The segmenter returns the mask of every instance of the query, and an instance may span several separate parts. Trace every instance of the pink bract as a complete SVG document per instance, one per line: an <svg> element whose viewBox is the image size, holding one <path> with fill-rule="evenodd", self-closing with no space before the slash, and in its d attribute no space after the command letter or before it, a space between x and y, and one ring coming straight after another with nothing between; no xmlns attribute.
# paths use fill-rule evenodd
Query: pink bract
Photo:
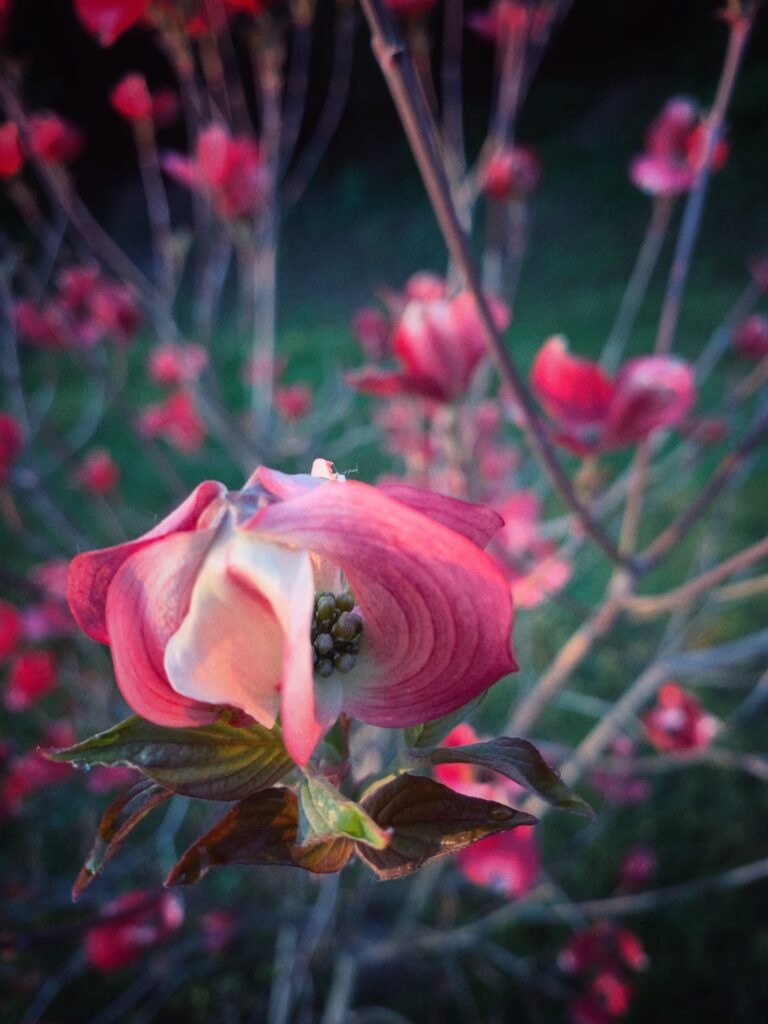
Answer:
<svg viewBox="0 0 768 1024"><path fill-rule="evenodd" d="M215 721L223 707L236 707L270 728L279 714L288 750L298 763L306 763L318 741L343 710L363 721L390 728L417 724L454 711L516 667L510 645L512 603L504 576L482 548L501 523L492 510L402 486L389 491L336 477L322 460L316 460L312 476L289 476L260 466L241 491L228 491L221 483L206 482L153 530L133 542L75 557L69 573L69 601L80 626L93 638L111 645L118 686L136 714L171 728ZM311 634L316 592L338 593L350 588L364 625L357 664L346 675L336 671L327 679L314 674Z"/></svg>
<svg viewBox="0 0 768 1024"><path fill-rule="evenodd" d="M110 46L126 31L141 19L149 7L151 0L75 0L75 10L81 22L88 32L94 36L103 47Z"/></svg>
<svg viewBox="0 0 768 1024"><path fill-rule="evenodd" d="M655 430L680 426L686 420L697 397L692 367L677 357L655 355L636 358L623 365L612 381L596 363L569 354L566 338L554 336L543 345L536 357L531 372L531 385L538 399L556 425L554 440L581 456L618 449L645 439Z"/></svg>
<svg viewBox="0 0 768 1024"><path fill-rule="evenodd" d="M17 125L11 121L0 125L0 178L9 178L15 176L22 168L24 161L23 153L21 147Z"/></svg>

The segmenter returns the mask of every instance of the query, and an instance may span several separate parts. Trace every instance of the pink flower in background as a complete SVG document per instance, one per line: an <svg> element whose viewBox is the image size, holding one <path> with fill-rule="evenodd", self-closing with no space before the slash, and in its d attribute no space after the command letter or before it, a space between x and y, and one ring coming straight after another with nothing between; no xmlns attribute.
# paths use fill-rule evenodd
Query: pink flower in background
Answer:
<svg viewBox="0 0 768 1024"><path fill-rule="evenodd" d="M645 439L656 430L678 426L685 421L695 401L696 395L693 373L689 365L682 360L671 356L649 356L632 359L621 367L615 379L611 380L595 362L569 355L566 339L555 335L544 343L534 361L531 373L531 384L536 396L557 427L555 440L577 454L585 455L618 449Z"/></svg>
<svg viewBox="0 0 768 1024"><path fill-rule="evenodd" d="M641 716L647 737L654 747L661 752L679 752L701 749L710 745L720 727L719 720L704 711L697 699L673 682L668 682L660 688L655 706Z"/></svg>
<svg viewBox="0 0 768 1024"><path fill-rule="evenodd" d="M195 406L192 396L185 392L175 392L162 401L146 407L141 413L138 420L138 430L143 437L161 437L180 452L188 454L198 451L205 443L206 433L205 424Z"/></svg>
<svg viewBox="0 0 768 1024"><path fill-rule="evenodd" d="M120 478L120 470L107 450L99 448L91 451L85 458L75 472L74 478L75 484L94 495L104 496L113 492L119 484Z"/></svg>
<svg viewBox="0 0 768 1024"><path fill-rule="evenodd" d="M83 139L81 132L65 119L51 112L45 111L31 115L26 126L29 148L34 156L45 164L56 165L66 165L75 160L82 149Z"/></svg>
<svg viewBox="0 0 768 1024"><path fill-rule="evenodd" d="M274 393L274 406L279 415L286 421L291 421L303 418L312 410L312 391L309 385L298 383L290 385L284 385L277 388Z"/></svg>
<svg viewBox="0 0 768 1024"><path fill-rule="evenodd" d="M529 34L531 39L539 43L546 39L546 33L552 18L551 13L545 5L527 4L509 0L494 0L486 12L472 12L467 18L467 25L480 36L498 46L505 45L510 36L520 36L524 33Z"/></svg>
<svg viewBox="0 0 768 1024"><path fill-rule="evenodd" d="M0 786L0 817L4 813L15 815L21 813L26 799L38 792L67 779L72 773L71 765L63 763L55 763L47 760L38 749L34 748L28 752L11 758L7 773ZM47 729L41 745L44 748L58 748L70 745L75 742L74 730L69 722L56 722Z"/></svg>
<svg viewBox="0 0 768 1024"><path fill-rule="evenodd" d="M479 176L479 185L484 194L494 201L503 202L528 198L537 189L541 175L541 165L536 153L528 146L517 145L503 148L495 152L484 165Z"/></svg>
<svg viewBox="0 0 768 1024"><path fill-rule="evenodd" d="M4 412L0 412L0 487L7 483L11 467L16 461L24 446L24 436L21 426L13 416Z"/></svg>
<svg viewBox="0 0 768 1024"><path fill-rule="evenodd" d="M357 311L352 320L351 329L353 335L368 358L377 361L385 358L390 355L390 349L391 323L389 317L379 309L372 307L365 307Z"/></svg>
<svg viewBox="0 0 768 1024"><path fill-rule="evenodd" d="M452 299L414 300L409 301L394 328L393 353L402 368L394 371L366 368L347 375L348 384L363 393L381 396L412 394L442 402L448 402L462 397L469 386L479 364L487 354L483 331L472 296L464 291ZM492 312L498 329L503 331L509 324L509 312L506 306L496 299L490 299Z"/></svg>
<svg viewBox="0 0 768 1024"><path fill-rule="evenodd" d="M0 178L11 178L18 174L24 163L24 159L17 125L11 121L0 124Z"/></svg>
<svg viewBox="0 0 768 1024"><path fill-rule="evenodd" d="M630 165L630 176L633 183L643 191L653 195L676 195L691 188L702 166L706 151L706 130L702 122L700 108L692 101L684 97L670 99L650 126L646 138L646 148L644 153L634 158ZM728 151L726 143L721 140L716 144L712 159L712 169L720 170L727 159Z"/></svg>
<svg viewBox="0 0 768 1024"><path fill-rule="evenodd" d="M736 352L745 358L758 361L768 355L768 317L761 314L755 314L741 322L733 335L733 345Z"/></svg>
<svg viewBox="0 0 768 1024"><path fill-rule="evenodd" d="M493 890L509 898L520 898L532 889L541 871L540 853L534 828L523 827L478 841L456 854L459 869L466 879L476 885ZM435 766L434 775L440 782L461 794L508 804L526 793L522 787L501 776L495 776L492 781L483 781L477 769L470 765L447 764ZM449 747L478 743L479 737L471 726L465 723L455 727L442 742L442 746Z"/></svg>
<svg viewBox="0 0 768 1024"><path fill-rule="evenodd" d="M12 665L3 695L3 702L8 711L19 712L28 710L53 689L57 682L56 664L52 653L43 651L19 653Z"/></svg>
<svg viewBox="0 0 768 1024"><path fill-rule="evenodd" d="M509 579L516 607L534 608L563 588L572 575L572 566L566 558L558 553L555 545L542 537L540 529L541 505L537 494L532 491L520 491L494 506L504 519L504 526L493 543L492 550L505 569Z"/></svg>
<svg viewBox="0 0 768 1024"><path fill-rule="evenodd" d="M86 786L89 791L95 793L106 793L116 788L128 786L139 779L139 775L135 769L117 765L95 765L89 771L86 777Z"/></svg>
<svg viewBox="0 0 768 1024"><path fill-rule="evenodd" d="M643 946L638 937L628 929L603 921L594 924L575 934L558 956L558 964L564 972L581 976L582 991L569 1002L569 1014L573 1024L610 1024L628 1012L634 991L631 975L645 970L649 962Z"/></svg>
<svg viewBox="0 0 768 1024"><path fill-rule="evenodd" d="M146 890L136 890L123 894L102 907L100 914L102 920L87 930L84 941L85 955L90 965L97 970L107 972L123 969L137 962L146 950L166 940L183 922L183 907L177 896L167 892L156 894Z"/></svg>
<svg viewBox="0 0 768 1024"><path fill-rule="evenodd" d="M627 806L639 803L647 799L651 791L651 783L645 778L636 774L630 761L636 754L637 746L629 736L618 736L610 746L608 753L616 762L615 767L593 770L590 774L590 783L608 802L616 806Z"/></svg>
<svg viewBox="0 0 768 1024"><path fill-rule="evenodd" d="M131 73L122 78L110 94L110 101L115 110L125 119L131 121L149 119L153 113L153 103L145 77L140 73Z"/></svg>
<svg viewBox="0 0 768 1024"><path fill-rule="evenodd" d="M149 355L147 366L149 378L156 383L167 386L179 385L197 380L208 364L208 354L202 346L195 344L179 344L170 342L156 346Z"/></svg>
<svg viewBox="0 0 768 1024"><path fill-rule="evenodd" d="M647 846L637 845L628 850L620 866L618 874L618 888L623 891L630 892L640 891L648 886L656 874L658 862L654 850Z"/></svg>
<svg viewBox="0 0 768 1024"><path fill-rule="evenodd" d="M385 0L386 5L397 17L405 19L422 16L435 7L437 0Z"/></svg>
<svg viewBox="0 0 768 1024"><path fill-rule="evenodd" d="M22 621L20 612L15 606L3 600L0 600L0 661L4 660L15 651L21 637L22 627Z"/></svg>
<svg viewBox="0 0 768 1024"><path fill-rule="evenodd" d="M378 488L336 477L323 460L316 460L313 476L288 476L260 466L241 491L230 492L221 484L207 481L155 529L133 542L75 557L69 573L69 600L79 624L93 638L111 645L118 686L136 713L163 726L188 726L216 720L223 706L236 707L270 728L279 712L288 752L300 763L306 763L318 741L343 711L374 726L397 727L419 723L453 711L516 667L510 645L512 603L504 577L482 549L501 523L494 511L401 485Z"/></svg>
<svg viewBox="0 0 768 1024"><path fill-rule="evenodd" d="M85 29L98 40L103 47L111 46L121 35L141 19L149 7L151 0L75 0L75 10Z"/></svg>
<svg viewBox="0 0 768 1024"><path fill-rule="evenodd" d="M222 126L213 124L204 129L199 137L194 158L174 153L166 154L162 165L168 175L187 187L200 191L208 196L219 214L228 219L252 214L262 205L267 185L267 171L258 144L248 136L233 136Z"/></svg>
<svg viewBox="0 0 768 1024"><path fill-rule="evenodd" d="M237 917L229 911L222 909L213 909L203 914L200 923L203 947L208 953L219 955L229 948L237 933Z"/></svg>

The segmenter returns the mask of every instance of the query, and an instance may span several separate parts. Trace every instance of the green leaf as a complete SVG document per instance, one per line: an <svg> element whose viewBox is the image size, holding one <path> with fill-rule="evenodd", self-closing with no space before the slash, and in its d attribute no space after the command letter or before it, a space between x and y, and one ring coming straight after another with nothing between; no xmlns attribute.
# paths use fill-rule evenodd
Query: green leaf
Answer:
<svg viewBox="0 0 768 1024"><path fill-rule="evenodd" d="M344 836L377 849L384 849L389 841L389 835L376 824L359 804L345 797L326 779L320 776L306 775L300 790L300 834L302 838L311 841L327 837Z"/></svg>
<svg viewBox="0 0 768 1024"><path fill-rule="evenodd" d="M174 794L150 780L143 778L134 782L119 794L106 809L99 824L93 846L75 881L71 897L75 900L103 869L129 834L152 810L170 798Z"/></svg>
<svg viewBox="0 0 768 1024"><path fill-rule="evenodd" d="M296 795L290 789L279 787L264 790L237 804L207 833L191 845L171 871L165 884L171 886L197 883L212 869L234 864L253 865L284 865L298 867L314 873L335 873L342 869L354 852L354 844L343 837L307 844L297 844L298 804Z"/></svg>
<svg viewBox="0 0 768 1024"><path fill-rule="evenodd" d="M426 723L405 729L404 734L407 747L418 749L430 749L434 747L450 733L454 727L466 720L481 703L486 694L481 694L454 712Z"/></svg>
<svg viewBox="0 0 768 1024"><path fill-rule="evenodd" d="M404 877L429 862L462 849L482 839L518 826L536 824L536 818L496 802L464 796L428 777L411 775L406 773L383 785L372 789L363 801L364 807L375 821L390 832L390 842L385 850L377 850L357 845L357 854L381 879Z"/></svg>
<svg viewBox="0 0 768 1024"><path fill-rule="evenodd" d="M413 764L428 763L432 765L459 763L472 765L504 775L559 809L594 819L594 813L589 805L566 785L556 771L548 766L535 746L525 739L502 737L487 742L433 750L424 754L410 750Z"/></svg>
<svg viewBox="0 0 768 1024"><path fill-rule="evenodd" d="M224 720L197 728L169 728L155 725L137 717L132 717L110 729L68 748L44 752L50 760L71 762L82 765L104 764L109 765L123 764L136 768L159 785L176 793L203 799L230 801L244 798L279 781L296 766L285 750L279 730L269 730L257 724L247 727L237 727Z"/></svg>

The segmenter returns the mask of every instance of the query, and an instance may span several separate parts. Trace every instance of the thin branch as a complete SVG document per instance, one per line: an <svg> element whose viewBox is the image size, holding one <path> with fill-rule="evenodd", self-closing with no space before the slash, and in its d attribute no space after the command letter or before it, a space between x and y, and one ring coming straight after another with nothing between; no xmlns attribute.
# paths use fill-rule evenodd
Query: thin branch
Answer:
<svg viewBox="0 0 768 1024"><path fill-rule="evenodd" d="M453 262L460 270L474 298L489 350L520 409L527 441L561 497L572 511L585 531L614 563L627 564L614 543L588 509L579 499L569 478L559 461L546 426L540 418L534 403L493 319L472 254L468 237L463 227L453 199L440 140L410 56L381 0L360 0L371 31L373 49L388 84Z"/></svg>

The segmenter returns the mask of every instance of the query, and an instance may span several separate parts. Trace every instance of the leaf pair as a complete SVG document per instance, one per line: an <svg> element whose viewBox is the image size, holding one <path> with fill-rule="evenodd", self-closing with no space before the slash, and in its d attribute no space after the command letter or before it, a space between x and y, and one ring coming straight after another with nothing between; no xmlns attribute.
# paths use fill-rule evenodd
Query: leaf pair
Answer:
<svg viewBox="0 0 768 1024"><path fill-rule="evenodd" d="M323 781L313 777L302 788L300 812L297 796L288 788L267 789L241 802L206 834L188 849L166 880L168 885L197 883L210 869L231 864L287 864L317 873L337 872L356 854L383 880L408 875L428 862L457 851L485 837L537 821L531 816L494 802L463 796L431 779L406 773L373 787L358 804L343 797ZM299 821L303 820L305 835L300 838Z"/></svg>

